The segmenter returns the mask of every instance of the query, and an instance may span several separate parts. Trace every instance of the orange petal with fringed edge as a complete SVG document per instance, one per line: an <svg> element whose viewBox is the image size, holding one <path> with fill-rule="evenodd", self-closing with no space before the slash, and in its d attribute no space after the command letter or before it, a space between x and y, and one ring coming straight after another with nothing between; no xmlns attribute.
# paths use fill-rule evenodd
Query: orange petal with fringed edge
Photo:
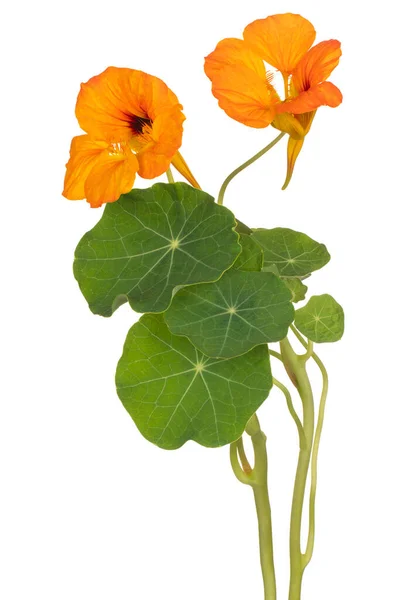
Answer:
<svg viewBox="0 0 400 600"><path fill-rule="evenodd" d="M71 143L70 158L66 166L66 171L63 194L67 199L74 200L80 200L85 198L84 184L90 172L103 154L107 152L108 142L92 140L88 135L81 135L73 138Z"/></svg>
<svg viewBox="0 0 400 600"><path fill-rule="evenodd" d="M219 102L219 106L232 118L246 125L257 128L267 127L273 120L275 113L275 107L280 101L278 94L268 81L259 77L255 72L245 65L239 64L234 67L225 67L214 76L212 82L212 92Z"/></svg>
<svg viewBox="0 0 400 600"><path fill-rule="evenodd" d="M246 66L262 78L266 79L266 70L263 60L258 56L247 46L243 40L234 38L227 38L218 43L214 51L205 58L205 62L204 69L207 76L212 81L215 75L225 67L230 66L234 66L240 63Z"/></svg>
<svg viewBox="0 0 400 600"><path fill-rule="evenodd" d="M148 126L163 112L177 106L181 107L175 94L158 78L136 70L124 68L109 67L99 75L91 78L87 83L81 85L81 89L76 103L76 115L82 129L94 138L114 142L128 141L132 136L139 136L144 126Z"/></svg>
<svg viewBox="0 0 400 600"><path fill-rule="evenodd" d="M128 151L127 153L119 153L110 155L102 156L90 172L85 183L85 195L92 208L100 207L102 204L117 201L122 194L127 193L132 189L138 168L139 167L137 158L132 152Z"/></svg>
<svg viewBox="0 0 400 600"><path fill-rule="evenodd" d="M175 168L192 186L196 188L201 189L200 185L198 183L191 172L186 162L180 153L181 152L177 152L173 158L171 163Z"/></svg>
<svg viewBox="0 0 400 600"><path fill-rule="evenodd" d="M316 33L312 24L306 19L296 14L287 13L275 15L263 19L257 20L247 26L244 31L243 36L246 43L265 61L276 68L283 73L288 74L293 71L301 59L312 45L315 39Z"/></svg>
<svg viewBox="0 0 400 600"><path fill-rule="evenodd" d="M329 40L320 43L310 49L298 64L293 74L292 84L298 94L305 91L325 81L337 66L341 56L341 45L339 41L335 40Z"/></svg>
<svg viewBox="0 0 400 600"><path fill-rule="evenodd" d="M337 107L341 104L343 97L341 92L335 85L330 82L324 82L313 87L306 91L302 92L295 98L282 103L277 109L278 114L279 113L287 112L295 114L300 114L314 111L321 106Z"/></svg>

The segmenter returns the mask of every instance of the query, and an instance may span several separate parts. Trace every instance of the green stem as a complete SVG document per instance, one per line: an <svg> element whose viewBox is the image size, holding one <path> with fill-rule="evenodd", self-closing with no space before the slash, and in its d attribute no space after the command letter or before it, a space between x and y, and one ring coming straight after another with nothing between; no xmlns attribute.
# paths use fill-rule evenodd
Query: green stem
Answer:
<svg viewBox="0 0 400 600"><path fill-rule="evenodd" d="M309 513L309 531L306 549L303 560L304 568L308 565L312 557L315 537L315 507L317 483L317 476L318 456L321 437L323 426L328 389L329 384L327 370L319 357L313 351L311 355L319 368L321 373L323 382L316 429L315 433L315 437L311 460L311 481L310 490ZM292 331L304 347L307 348L307 343L293 325Z"/></svg>
<svg viewBox="0 0 400 600"><path fill-rule="evenodd" d="M169 183L175 183L175 181L172 173L171 168L168 168L166 172L167 178Z"/></svg>
<svg viewBox="0 0 400 600"><path fill-rule="evenodd" d="M295 423L298 430L299 438L299 444L300 448L306 448L306 443L304 431L302 424L297 414L292 401L291 395L288 389L280 382L275 378L273 378L273 383L277 388L281 390L285 397L287 403L288 409Z"/></svg>
<svg viewBox="0 0 400 600"><path fill-rule="evenodd" d="M305 366L306 361L295 353L287 338L280 343L281 352L285 367L301 398L303 409L303 427L305 439L305 446L299 450L299 454L293 495L290 528L290 577L289 600L300 600L302 580L305 567L304 558L301 549L301 530L303 510L308 471L310 464L314 433L314 404L312 390Z"/></svg>
<svg viewBox="0 0 400 600"><path fill-rule="evenodd" d="M271 510L269 498L267 477L268 465L266 445L266 436L261 430L257 416L253 415L246 428L246 432L250 435L254 451L254 467L250 473L246 473L240 466L238 454L242 442L231 443L231 462L233 470L237 478L242 482L252 487L255 501L258 522L260 553L260 558L264 587L264 600L276 600L276 583L273 553L273 544Z"/></svg>
<svg viewBox="0 0 400 600"><path fill-rule="evenodd" d="M285 133L282 132L270 143L264 148L236 169L226 178L221 187L220 191L218 195L218 204L221 205L223 204L224 197L227 187L234 177L242 171L264 155L271 149L284 137Z"/></svg>

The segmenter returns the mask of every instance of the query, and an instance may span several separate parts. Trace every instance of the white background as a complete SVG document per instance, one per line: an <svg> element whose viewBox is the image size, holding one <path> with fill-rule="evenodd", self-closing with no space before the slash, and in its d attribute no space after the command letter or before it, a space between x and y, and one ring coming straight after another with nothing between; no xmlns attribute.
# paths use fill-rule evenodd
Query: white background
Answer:
<svg viewBox="0 0 400 600"><path fill-rule="evenodd" d="M182 152L204 189L215 195L225 175L275 137L274 130L252 130L229 119L218 107L203 71L203 59L221 38L237 36L251 20L279 12L300 12L316 26L319 41L335 37L343 42L343 60L331 78L345 93L342 107L319 111L287 192L279 191L285 176L285 143L236 178L226 194L226 204L249 226L291 226L327 244L333 261L310 281L311 293L331 293L345 308L347 320L344 341L318 349L332 380L320 457L315 556L304 579L304 600L396 598L398 593L399 481L398 244L398 65L396 3L296 1L99 1L11 2L1 15L1 168L2 351L0 444L1 466L0 596L5 600L205 600L262 599L254 508L250 489L237 483L230 470L227 448L207 450L190 442L180 451L165 452L143 440L115 394L113 376L125 336L136 317L126 304L109 320L91 314L73 279L71 265L76 242L99 218L102 210L91 210L85 202L69 202L60 196L71 137L80 132L73 113L79 84L110 65L138 68L161 77L178 95L187 115ZM289 509L296 456L296 431L279 392L273 392L259 413L269 439L271 492L274 517L279 598L287 598Z"/></svg>

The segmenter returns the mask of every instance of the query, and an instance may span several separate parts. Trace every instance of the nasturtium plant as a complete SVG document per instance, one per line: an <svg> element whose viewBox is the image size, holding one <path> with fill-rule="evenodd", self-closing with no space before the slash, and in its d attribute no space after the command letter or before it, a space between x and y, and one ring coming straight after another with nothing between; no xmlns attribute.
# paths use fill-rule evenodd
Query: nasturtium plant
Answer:
<svg viewBox="0 0 400 600"><path fill-rule="evenodd" d="M119 397L141 432L148 440L165 449L176 449L191 439L207 447L217 447L236 441L243 433L249 419L267 397L272 386L272 378L267 344L260 346L242 356L226 360L213 359L201 353L185 338L173 335L166 325L162 315L146 314L131 328L126 340L123 353L117 368L116 381Z"/></svg>
<svg viewBox="0 0 400 600"><path fill-rule="evenodd" d="M304 572L313 555L315 532L315 509L318 455L328 389L328 372L314 349L314 343L335 342L344 335L344 309L328 294L314 295L305 303L310 275L328 264L330 257L326 246L305 234L284 227L268 228L269 221L248 227L223 205L228 185L236 176L287 137L286 189L319 107L339 107L343 95L328 79L341 57L340 41L332 39L313 45L316 35L313 25L300 15L288 13L258 19L244 28L243 39L224 38L205 59L205 72L212 85L212 92L227 115L244 125L259 129L271 126L281 133L225 179L216 198L202 190L180 152L185 117L179 99L161 79L136 69L112 67L81 85L75 112L84 134L73 137L62 194L70 200L86 199L93 209L106 205L98 222L80 241L75 251L74 275L91 311L106 318L125 302L142 317L132 314L132 323L116 370L116 385L119 398L144 438L163 449L174 450L191 441L210 448L230 445L230 464L237 479L252 488L259 522L259 541L265 600L277 599L268 475L267 442L257 414L273 387L281 391L298 433L299 451L290 518L290 567L289 600L300 600ZM317 416L312 383L309 374L309 361L315 362L322 376L322 389ZM137 174L147 181L166 174L167 181L140 190L133 186ZM303 512L308 492L308 531L305 549L301 547ZM256 194L246 194L247 204L267 199L261 183ZM248 460L243 441L245 434L250 437L254 452L253 464ZM275 360L282 364L289 380L285 383L275 377ZM291 396L294 391L302 405L299 415ZM292 344L293 335L305 350L295 351ZM173 167L187 183L174 181ZM270 216L273 204L270 200L266 214Z"/></svg>

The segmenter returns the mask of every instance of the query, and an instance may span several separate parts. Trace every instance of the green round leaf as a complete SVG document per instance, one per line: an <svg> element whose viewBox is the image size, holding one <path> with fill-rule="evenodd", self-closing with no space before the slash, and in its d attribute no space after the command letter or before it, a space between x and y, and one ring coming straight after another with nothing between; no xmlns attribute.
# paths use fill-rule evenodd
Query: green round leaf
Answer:
<svg viewBox="0 0 400 600"><path fill-rule="evenodd" d="M300 279L296 278L283 278L284 283L288 287L292 294L292 302L296 303L305 299L308 288Z"/></svg>
<svg viewBox="0 0 400 600"><path fill-rule="evenodd" d="M325 246L313 240L305 234L294 231L290 229L280 228L273 229L256 229L252 236L259 244L264 252L264 266L269 266L276 265L279 271L280 275L288 277L303 277L321 268L329 262L330 256Z"/></svg>
<svg viewBox="0 0 400 600"><path fill-rule="evenodd" d="M287 335L288 328L294 317L294 311L291 301L291 293L279 277L271 273L261 272L247 272L230 269L217 282L186 287L177 293L165 315L166 323L173 334L186 336L204 354L214 357L233 357L247 352L256 345L279 341Z"/></svg>
<svg viewBox="0 0 400 600"><path fill-rule="evenodd" d="M233 268L245 271L261 271L263 264L263 252L259 244L248 235L241 233L239 242L242 248L242 251L234 263Z"/></svg>
<svg viewBox="0 0 400 600"><path fill-rule="evenodd" d="M267 346L260 346L245 355L231 359L217 360L204 356L185 338L172 335L165 323L162 315L145 314L129 331L117 369L116 380L118 395L144 437L166 450L178 448L190 439L209 447L218 447L235 441L243 432L247 422L267 397L272 386L272 379Z"/></svg>
<svg viewBox="0 0 400 600"><path fill-rule="evenodd" d="M295 325L302 334L315 343L334 342L340 340L344 332L344 313L342 307L336 302L332 296L326 294L318 296L312 296L306 305L295 312Z"/></svg>
<svg viewBox="0 0 400 600"><path fill-rule="evenodd" d="M74 268L75 276L92 312L109 317L115 309L127 300L137 312L161 312L168 307L175 286L215 280L233 264L241 249L238 243L238 235L234 230L236 224L233 214L227 209L214 203L211 196L184 183L170 184L156 184L151 188L143 190L136 189L120 198L118 202L108 204L98 224L82 238L76 250Z"/></svg>

